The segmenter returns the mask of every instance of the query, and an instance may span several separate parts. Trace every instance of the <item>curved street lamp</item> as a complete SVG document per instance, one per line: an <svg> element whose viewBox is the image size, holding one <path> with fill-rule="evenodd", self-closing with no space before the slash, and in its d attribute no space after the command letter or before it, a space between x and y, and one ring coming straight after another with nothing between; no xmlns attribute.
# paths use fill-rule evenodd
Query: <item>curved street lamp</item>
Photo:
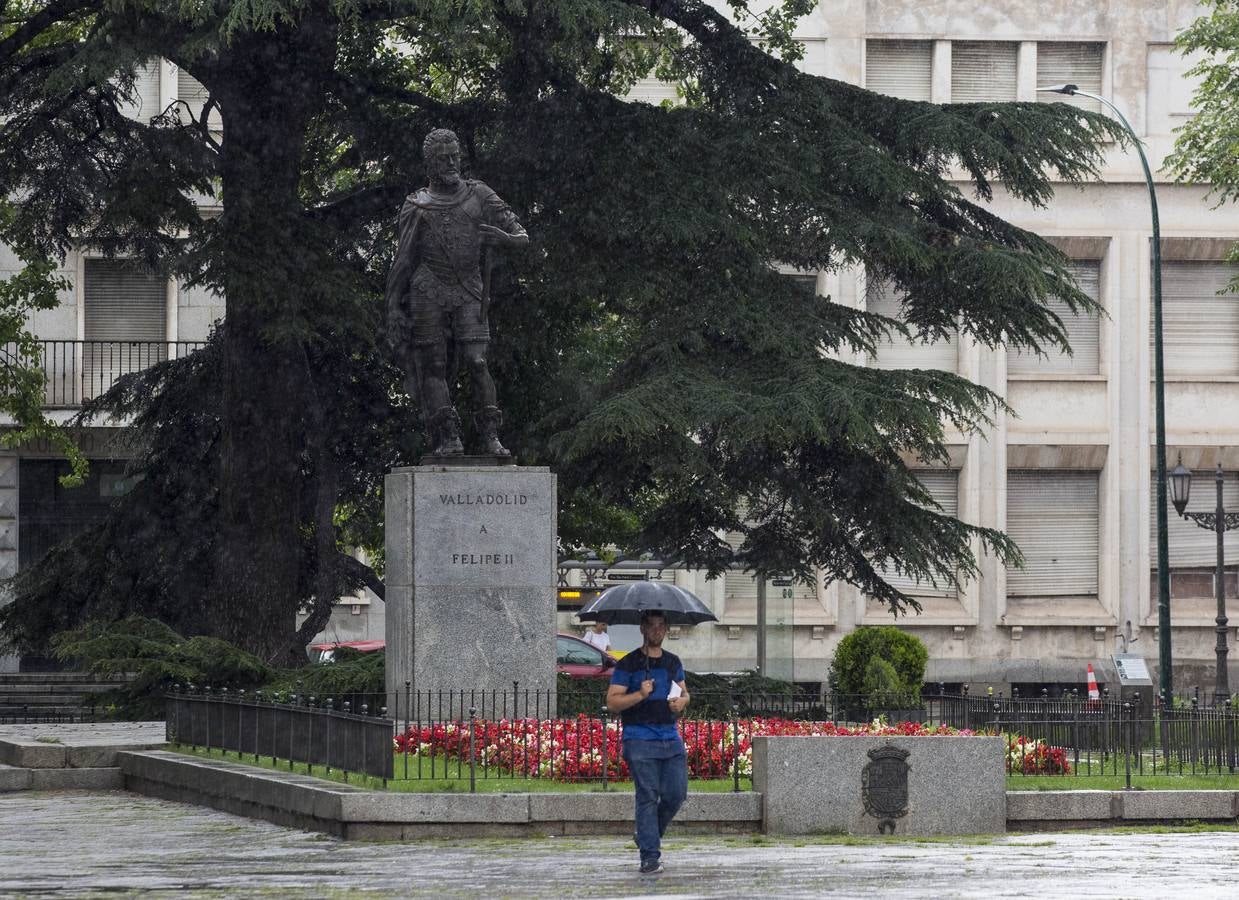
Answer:
<svg viewBox="0 0 1239 900"><path fill-rule="evenodd" d="M1214 512L1185 512L1190 496L1192 472L1182 465L1181 458L1170 474L1172 502L1179 515L1200 527L1216 533L1216 563L1215 592L1217 608L1216 623L1216 668L1214 705L1222 704L1230 695L1227 664L1227 629L1228 621L1226 613L1224 573L1224 535L1226 531L1239 527L1239 512L1226 512L1223 505L1224 476L1221 461L1217 463L1215 477L1216 499Z"/></svg>
<svg viewBox="0 0 1239 900"><path fill-rule="evenodd" d="M1050 92L1093 99L1111 110L1131 137L1141 162L1149 195L1152 223L1153 317L1156 473L1158 604L1159 691L1165 708L1170 706L1172 689L1167 520L1167 491L1162 316L1160 233L1158 209L1152 173L1140 139L1120 110L1106 98L1080 89L1073 83L1037 88L1037 92Z"/></svg>

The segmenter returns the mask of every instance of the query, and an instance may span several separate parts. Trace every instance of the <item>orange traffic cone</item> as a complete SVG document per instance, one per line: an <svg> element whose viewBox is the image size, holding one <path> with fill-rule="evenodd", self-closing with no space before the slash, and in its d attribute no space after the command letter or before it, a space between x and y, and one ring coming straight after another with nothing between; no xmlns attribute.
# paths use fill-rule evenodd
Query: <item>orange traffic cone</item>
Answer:
<svg viewBox="0 0 1239 900"><path fill-rule="evenodd" d="M1087 666L1087 692L1089 700L1100 700L1100 692L1092 664L1090 662Z"/></svg>

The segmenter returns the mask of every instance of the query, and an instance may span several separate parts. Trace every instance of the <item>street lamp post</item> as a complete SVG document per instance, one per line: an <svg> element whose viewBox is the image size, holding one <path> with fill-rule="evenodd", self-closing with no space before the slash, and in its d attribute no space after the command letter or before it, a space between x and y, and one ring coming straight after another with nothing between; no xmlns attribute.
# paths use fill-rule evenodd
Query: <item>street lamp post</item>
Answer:
<svg viewBox="0 0 1239 900"><path fill-rule="evenodd" d="M1179 515L1201 527L1216 532L1216 566L1215 591L1217 607L1216 626L1216 650L1215 705L1230 697L1227 662L1227 619L1225 601L1224 566L1224 533L1239 526L1239 512L1226 512L1223 505L1223 491L1224 477L1221 462L1217 464L1215 477L1216 493L1215 512L1186 512L1190 491L1192 472L1183 466L1181 459L1170 474L1172 501Z"/></svg>
<svg viewBox="0 0 1239 900"><path fill-rule="evenodd" d="M1072 96L1077 95L1095 100L1111 110L1131 137L1142 165L1150 200L1152 227L1153 320L1156 481L1159 689L1163 704L1167 707L1171 705L1172 682L1171 624L1170 617L1167 521L1167 491L1161 276L1160 232L1158 208L1152 173L1140 139L1121 111L1110 101L1096 94L1080 90L1073 83L1039 88L1037 92L1052 92Z"/></svg>

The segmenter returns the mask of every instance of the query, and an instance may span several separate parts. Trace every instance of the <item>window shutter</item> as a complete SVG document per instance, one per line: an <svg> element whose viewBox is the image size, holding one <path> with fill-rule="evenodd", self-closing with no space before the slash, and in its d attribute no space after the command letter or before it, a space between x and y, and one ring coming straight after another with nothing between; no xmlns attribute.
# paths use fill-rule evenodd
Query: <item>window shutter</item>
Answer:
<svg viewBox="0 0 1239 900"><path fill-rule="evenodd" d="M1239 293L1218 294L1238 271L1236 267L1220 262L1172 261L1162 263L1163 333L1165 372L1172 375L1239 375ZM1152 341L1152 328L1150 323L1150 345Z"/></svg>
<svg viewBox="0 0 1239 900"><path fill-rule="evenodd" d="M185 103L188 107L190 115L195 119L199 118L210 94L203 85L183 68L178 70L177 83L177 99ZM209 129L216 131L223 130L217 105L213 110L208 122Z"/></svg>
<svg viewBox="0 0 1239 900"><path fill-rule="evenodd" d="M136 71L133 91L134 95L133 100L122 105L121 110L128 117L144 122L148 122L162 111L160 107L160 61L155 59L139 66Z"/></svg>
<svg viewBox="0 0 1239 900"><path fill-rule="evenodd" d="M958 516L958 472L954 470L928 470L915 472L916 476L929 492L945 514L952 516ZM957 592L953 585L940 587L897 573L891 568L882 569L882 576L890 585L911 596L922 597L956 597Z"/></svg>
<svg viewBox="0 0 1239 900"><path fill-rule="evenodd" d="M166 358L166 296L164 280L142 270L126 260L86 259L85 264L85 344L83 362L84 396L90 398L102 393L122 374L141 370Z"/></svg>
<svg viewBox="0 0 1239 900"><path fill-rule="evenodd" d="M1051 297L1046 305L1063 320L1073 354L1069 355L1057 347L1046 347L1044 357L1030 351L1008 351L1008 374L1063 373L1098 374L1100 365L1099 352L1099 317L1092 314L1075 315L1063 300ZM1071 263L1070 270L1081 291L1095 301L1099 298L1100 261L1079 261Z"/></svg>
<svg viewBox="0 0 1239 900"><path fill-rule="evenodd" d="M1170 498L1170 486L1167 482L1167 532L1170 568L1213 567L1216 563L1216 534L1180 517L1174 508ZM1209 469L1195 472L1188 507L1188 512L1213 512L1216 506L1215 470ZM1229 511L1239 510L1239 472L1224 472L1223 491L1224 510ZM1157 557L1156 476L1155 472L1150 478L1150 559L1155 570ZM1229 566L1239 561L1239 531L1233 530L1224 533L1224 560Z"/></svg>
<svg viewBox="0 0 1239 900"><path fill-rule="evenodd" d="M725 614L730 618L737 615L751 613L755 620L757 597L757 579L750 573L737 570L729 570L724 575ZM793 602L798 604L809 601L817 602L816 586L796 581L789 587L793 592ZM768 579L766 590L768 608L777 602L778 593L786 588L774 583L775 579ZM734 551L740 548L745 536L740 532L728 532L724 538Z"/></svg>
<svg viewBox="0 0 1239 900"><path fill-rule="evenodd" d="M1012 101L1016 100L1017 58L1018 44L1014 42L962 42L952 42L951 101L955 103Z"/></svg>
<svg viewBox="0 0 1239 900"><path fill-rule="evenodd" d="M1037 46L1037 85L1075 84L1079 89L1100 95L1102 88L1104 45L1099 43L1040 42ZM1079 96L1039 93L1036 97L1043 102L1063 102L1095 112L1100 111L1101 107L1097 101Z"/></svg>
<svg viewBox="0 0 1239 900"><path fill-rule="evenodd" d="M932 41L894 40L867 40L866 45L866 59L865 86L868 90L908 100L931 101Z"/></svg>
<svg viewBox="0 0 1239 900"><path fill-rule="evenodd" d="M928 343L914 339L910 340L898 334L892 334L890 338L880 343L876 357L870 360L870 366L885 369L918 368L956 372L958 368L957 338L954 334L949 339ZM867 287L866 304L867 311L902 320L901 296L888 281L871 281Z"/></svg>
<svg viewBox="0 0 1239 900"><path fill-rule="evenodd" d="M1007 596L1096 596L1098 592L1099 513L1098 504L1099 477L1097 472L1010 471L1007 484L1007 533L1017 544L1025 557L1025 569L1007 569Z"/></svg>

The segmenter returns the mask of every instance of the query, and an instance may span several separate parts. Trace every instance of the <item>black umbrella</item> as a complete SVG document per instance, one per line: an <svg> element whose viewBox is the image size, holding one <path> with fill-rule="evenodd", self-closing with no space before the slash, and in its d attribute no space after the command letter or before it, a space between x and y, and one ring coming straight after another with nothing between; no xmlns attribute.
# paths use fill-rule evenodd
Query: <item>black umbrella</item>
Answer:
<svg viewBox="0 0 1239 900"><path fill-rule="evenodd" d="M659 611L665 614L668 624L696 624L707 621L718 621L716 617L701 600L688 590L668 583L656 581L640 581L611 586L582 608L577 617L582 621L600 621L610 624L639 624L643 611Z"/></svg>

